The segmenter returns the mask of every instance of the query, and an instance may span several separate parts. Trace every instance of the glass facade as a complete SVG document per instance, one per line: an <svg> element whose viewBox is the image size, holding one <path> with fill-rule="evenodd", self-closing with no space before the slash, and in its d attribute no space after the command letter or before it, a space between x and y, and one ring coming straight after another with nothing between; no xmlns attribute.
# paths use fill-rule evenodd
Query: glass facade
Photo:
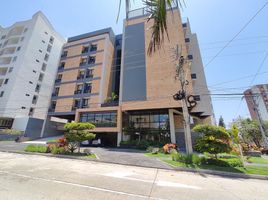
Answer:
<svg viewBox="0 0 268 200"><path fill-rule="evenodd" d="M125 135L129 135L131 140L135 140L139 139L142 140L163 141L170 141L170 134L169 117L167 111L158 110L154 110L152 111L142 111L128 112L128 114L125 114L124 119L123 130Z"/></svg>
<svg viewBox="0 0 268 200"><path fill-rule="evenodd" d="M97 127L116 127L117 125L117 113L115 112L97 112L95 113L81 113L80 118L80 122L88 122L93 124Z"/></svg>

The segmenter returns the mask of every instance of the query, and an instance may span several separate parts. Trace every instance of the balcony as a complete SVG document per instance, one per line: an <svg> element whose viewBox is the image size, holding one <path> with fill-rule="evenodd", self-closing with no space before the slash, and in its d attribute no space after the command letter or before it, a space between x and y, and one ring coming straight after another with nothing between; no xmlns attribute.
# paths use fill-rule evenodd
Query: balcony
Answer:
<svg viewBox="0 0 268 200"><path fill-rule="evenodd" d="M76 90L74 93L75 95L80 94L82 94L83 91L81 90Z"/></svg>
<svg viewBox="0 0 268 200"><path fill-rule="evenodd" d="M115 107L119 105L119 102L117 101L112 101L108 102L101 104L101 107Z"/></svg>
<svg viewBox="0 0 268 200"><path fill-rule="evenodd" d="M6 65L11 63L12 57L4 57L0 58L0 65Z"/></svg>
<svg viewBox="0 0 268 200"><path fill-rule="evenodd" d="M61 79L57 79L56 78L55 83L61 83Z"/></svg>
<svg viewBox="0 0 268 200"><path fill-rule="evenodd" d="M84 79L85 76L83 75L81 75L77 77L77 80L81 80Z"/></svg>
<svg viewBox="0 0 268 200"><path fill-rule="evenodd" d="M86 78L89 79L89 78L92 79L93 78L93 74L86 75Z"/></svg>
<svg viewBox="0 0 268 200"><path fill-rule="evenodd" d="M52 97L58 97L58 93L52 93Z"/></svg>
<svg viewBox="0 0 268 200"><path fill-rule="evenodd" d="M89 48L87 47L83 49L81 53L84 54L89 53Z"/></svg>
<svg viewBox="0 0 268 200"><path fill-rule="evenodd" d="M88 63L85 62L82 62L81 61L80 66L84 66Z"/></svg>
<svg viewBox="0 0 268 200"><path fill-rule="evenodd" d="M63 70L64 70L64 66L59 66L58 69L58 71Z"/></svg>
<svg viewBox="0 0 268 200"><path fill-rule="evenodd" d="M51 112L55 112L55 108L49 108L49 110L47 111Z"/></svg>

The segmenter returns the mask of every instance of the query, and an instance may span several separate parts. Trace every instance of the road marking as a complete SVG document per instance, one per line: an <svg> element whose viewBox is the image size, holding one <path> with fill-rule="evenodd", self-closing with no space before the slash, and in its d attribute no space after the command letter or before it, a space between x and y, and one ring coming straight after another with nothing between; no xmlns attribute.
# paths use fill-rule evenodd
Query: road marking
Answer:
<svg viewBox="0 0 268 200"><path fill-rule="evenodd" d="M54 179L49 179L37 177L30 176L22 174L15 173L6 171L1 171L0 169L0 173L4 174L13 175L11 176L16 176L24 178L26 178L34 180L38 180L42 181L51 182L55 183L68 185L82 188L86 188L90 189L104 192L108 192L116 194L128 196L141 198L145 199L160 200L165 200L167 199L156 198L143 195L136 194L132 193L124 192L113 190L97 187L80 184L63 181L58 180Z"/></svg>
<svg viewBox="0 0 268 200"><path fill-rule="evenodd" d="M136 179L138 178L128 177L134 174L133 173L123 172L114 172L112 173L104 174L105 177L106 176L121 179L123 179L135 181L150 183L152 184L153 182L152 180ZM172 187L181 188L190 189L199 190L203 189L201 187L193 186L185 184L178 183L166 181L156 181L155 184L160 187ZM99 174L102 175L104 175L103 174Z"/></svg>

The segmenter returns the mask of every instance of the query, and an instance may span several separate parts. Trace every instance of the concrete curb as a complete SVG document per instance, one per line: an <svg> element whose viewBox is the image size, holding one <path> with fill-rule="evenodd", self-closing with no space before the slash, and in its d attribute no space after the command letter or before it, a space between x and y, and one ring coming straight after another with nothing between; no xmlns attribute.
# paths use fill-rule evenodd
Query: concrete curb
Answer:
<svg viewBox="0 0 268 200"><path fill-rule="evenodd" d="M99 160L96 155L97 158L89 158L77 157L65 155L57 155L49 154L35 153L19 151L15 151L1 150L0 148L0 152L8 153L12 153L26 155L35 155L47 157L51 157L64 159L68 159L86 161L94 162L99 163L103 163L120 165L127 166L131 167L132 166L144 168L155 169L159 169L163 170L172 171L189 172L201 175L205 175L205 174L209 175L220 176L228 178L236 178L249 179L268 180L268 176L262 175L241 174L239 173L225 172L212 170L200 169L193 169L177 167L170 165L173 169L170 169L158 167L158 168L147 166L135 165L131 165L122 163L103 161Z"/></svg>

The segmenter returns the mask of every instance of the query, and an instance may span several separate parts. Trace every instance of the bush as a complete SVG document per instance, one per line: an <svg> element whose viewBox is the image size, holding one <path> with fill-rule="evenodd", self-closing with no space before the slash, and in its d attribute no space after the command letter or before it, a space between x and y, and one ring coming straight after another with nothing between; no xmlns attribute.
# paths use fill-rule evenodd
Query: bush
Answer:
<svg viewBox="0 0 268 200"><path fill-rule="evenodd" d="M193 164L196 165L201 165L201 158L196 154L192 154L188 155L180 153L172 153L172 160L175 161L183 163L189 165Z"/></svg>
<svg viewBox="0 0 268 200"><path fill-rule="evenodd" d="M243 163L241 159L239 158L222 159L204 158L206 159L201 160L203 165L211 165L223 167L243 167Z"/></svg>
<svg viewBox="0 0 268 200"><path fill-rule="evenodd" d="M25 149L26 152L32 152L43 153L47 153L47 147L46 146L36 145L28 145Z"/></svg>
<svg viewBox="0 0 268 200"><path fill-rule="evenodd" d="M145 140L142 140L137 143L137 148L140 149L144 150L148 148L150 146L149 142Z"/></svg>
<svg viewBox="0 0 268 200"><path fill-rule="evenodd" d="M217 158L217 154L222 153L228 153L232 150L230 142L231 142L231 138L228 132L225 128L216 126L206 125L198 125L193 128L195 132L203 134L201 138L197 139L196 144L196 148L198 151L202 153L207 152L211 154L214 154L215 158Z"/></svg>
<svg viewBox="0 0 268 200"><path fill-rule="evenodd" d="M65 147L60 147L56 145L52 145L51 149L51 153L54 154L67 154L68 152Z"/></svg>

